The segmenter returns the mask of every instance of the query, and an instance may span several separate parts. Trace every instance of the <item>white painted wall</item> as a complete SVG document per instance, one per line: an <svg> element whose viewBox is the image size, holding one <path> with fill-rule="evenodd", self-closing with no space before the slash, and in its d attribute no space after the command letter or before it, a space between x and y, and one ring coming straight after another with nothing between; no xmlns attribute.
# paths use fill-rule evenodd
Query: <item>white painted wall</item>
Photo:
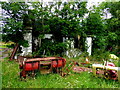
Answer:
<svg viewBox="0 0 120 90"><path fill-rule="evenodd" d="M44 40L45 38L52 39L50 38L54 35L50 34L45 34L44 36Z"/></svg>

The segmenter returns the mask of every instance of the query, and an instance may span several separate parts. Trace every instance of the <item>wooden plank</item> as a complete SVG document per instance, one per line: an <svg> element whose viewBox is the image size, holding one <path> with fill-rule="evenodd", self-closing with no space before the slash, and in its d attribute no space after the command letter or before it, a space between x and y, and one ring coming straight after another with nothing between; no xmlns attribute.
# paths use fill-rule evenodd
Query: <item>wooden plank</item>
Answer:
<svg viewBox="0 0 120 90"><path fill-rule="evenodd" d="M51 70L49 69L40 69L40 73L42 74L46 74L51 73Z"/></svg>

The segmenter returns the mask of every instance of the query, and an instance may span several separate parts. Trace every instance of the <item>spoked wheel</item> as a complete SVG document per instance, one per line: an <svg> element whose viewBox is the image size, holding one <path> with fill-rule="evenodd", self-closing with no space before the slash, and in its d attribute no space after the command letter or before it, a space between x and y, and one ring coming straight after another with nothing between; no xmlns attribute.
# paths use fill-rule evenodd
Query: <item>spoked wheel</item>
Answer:
<svg viewBox="0 0 120 90"><path fill-rule="evenodd" d="M104 72L104 77L107 79L117 80L118 76L117 78L117 74L116 71L110 70L108 70Z"/></svg>
<svg viewBox="0 0 120 90"><path fill-rule="evenodd" d="M104 78L106 79L110 79L110 75L109 71L105 71L104 74Z"/></svg>

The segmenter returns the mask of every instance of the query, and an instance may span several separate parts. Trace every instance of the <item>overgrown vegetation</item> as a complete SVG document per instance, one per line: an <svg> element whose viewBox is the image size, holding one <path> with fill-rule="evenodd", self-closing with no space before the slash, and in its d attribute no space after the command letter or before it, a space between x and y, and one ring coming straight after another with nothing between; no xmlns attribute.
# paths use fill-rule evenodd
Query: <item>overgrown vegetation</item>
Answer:
<svg viewBox="0 0 120 90"><path fill-rule="evenodd" d="M2 87L2 62L0 60L0 69L1 67L0 72L0 90Z"/></svg>
<svg viewBox="0 0 120 90"><path fill-rule="evenodd" d="M49 40L45 40L42 42L42 46L41 46L36 53L35 51L33 56L48 55L46 56L54 55L58 55L58 56L62 55L63 57L64 53L63 53L66 49L67 51L67 47L65 43L62 43L52 42Z"/></svg>
<svg viewBox="0 0 120 90"><path fill-rule="evenodd" d="M32 28L33 39L33 43L35 39L42 38L41 36L44 36L44 34L49 33L53 34L52 38L55 42L50 46L52 47L47 46L52 49L51 50L47 50L47 48L44 48L44 44L42 47L38 47L41 45L34 46L36 45L33 44L33 51L34 51L40 54L43 53L43 49L45 50L47 55L54 55L50 52L54 49L55 45L61 48L59 53L58 50L59 50L57 47L54 53L55 54L61 54L62 51L66 51L64 45L61 45L63 41L63 37L66 37L76 39L79 34L80 38L80 39L77 44L75 43L77 47L78 48L82 50L80 51L85 51L85 39L88 35L89 36L93 37L93 54L96 53L96 50L109 51L119 56L120 45L119 42L120 38L119 27L120 22L119 21L119 11L120 2L104 2L97 7L95 6L91 7L91 9L87 10L86 6L87 2L54 2L44 6L42 2L30 2L29 5L23 2L11 2L7 3L5 2L1 2L2 8L2 10L3 8L5 13L4 14L10 16L3 19L5 24L3 30L3 41L11 41L19 43L19 44L24 46L28 46L27 41L23 39L23 34L24 34L29 31L25 29ZM108 12L110 12L112 17L110 18L103 18L104 14L107 17ZM84 18L84 14L88 13L88 17ZM40 48L42 51L41 53L39 50ZM63 46L62 48L60 47Z"/></svg>
<svg viewBox="0 0 120 90"><path fill-rule="evenodd" d="M92 9L87 10L86 6L87 2L63 2L65 3L59 2L49 3L49 5L45 5L44 7L42 2L30 2L29 5L23 2L10 2L8 3L4 2L0 2L1 5L5 15L9 16L4 18L3 19L4 24L3 31L3 36L2 34L3 41L7 42L11 41L23 46L26 47L28 46L28 41L24 40L24 34L30 31L28 30L32 28L33 42L33 56L40 56L44 55L51 56L64 56L64 52L68 50L69 52L69 49L66 42L63 42L63 37L70 39L76 40L77 39L78 41L78 36L80 37L79 41L74 45L78 48L73 50L74 51L75 50L81 53L79 57L73 58L66 58L67 62L66 66L69 70L69 75L62 77L60 75L56 74L49 74L43 75L38 72L36 78L36 79L31 78L27 78L27 82L21 81L19 79L19 72L18 63L14 61L8 61L8 59L5 59L0 62L0 68L2 68L2 75L0 70L0 83L1 81L1 76L2 78L2 87L5 88L119 88L120 83L116 81L112 80L107 80L102 78L94 77L92 73L88 72L83 72L79 74L77 73L72 72L68 64L72 62L73 61L77 61L78 63L85 62L85 58L88 57L91 63L96 63L103 64L103 60L105 61L109 61L110 59L109 57L110 53L113 53L120 57L120 27L119 29L120 23L120 1L118 2L105 2L101 3L98 7L94 6L90 8ZM92 52L93 56L89 56L86 52L85 41L85 37L89 36L93 38ZM42 40L42 44L40 45L34 46L35 42L34 41L39 38L43 39ZM44 34L53 34L51 40L44 39ZM120 66L120 61L118 60L114 60L112 61L116 66ZM108 11L112 14L110 18L103 18L104 14L107 16ZM4 48L6 48L6 44L0 46L0 51ZM88 17L84 18L84 14L88 13ZM72 52L70 56L74 56L75 52Z"/></svg>
<svg viewBox="0 0 120 90"><path fill-rule="evenodd" d="M78 73L74 73L71 68L73 66L69 64L74 61L78 62L79 64L85 62L86 54L87 53L82 53L80 57L74 58L69 58L63 57L67 59L67 62L65 67L64 70L63 68L64 72L68 73L68 75L64 77L62 77L58 74L44 74L46 75L40 74L39 70L37 73L37 75L34 80L32 77L27 77L27 81L20 81L19 76L19 71L20 73L19 66L18 62L13 61L9 61L8 58L6 58L0 62L0 67L2 71L0 72L2 76L2 88L118 88L120 83L118 81L110 80L106 80L102 78L94 77L92 73L88 72L83 72L79 74ZM97 53L100 55L96 55L93 57L94 56L89 57L90 64L91 63L96 63L103 64L103 61L102 61L106 56L109 53L103 54L105 55ZM118 65L118 62L115 62L116 66ZM68 69L66 72L67 67ZM108 59L107 57L106 59Z"/></svg>
<svg viewBox="0 0 120 90"><path fill-rule="evenodd" d="M13 61L4 60L3 62L2 60L2 88L119 88L119 85L120 83L116 81L103 79L103 78L94 77L92 73L85 72L79 73L81 74L73 73L74 72L69 73L70 75L63 77L59 76L61 75L55 74L48 74L42 75L38 72L36 77L34 78L36 79L31 78L27 78L27 79L26 83L25 81L20 81L19 76L19 72L18 63ZM70 60L68 59L68 61L72 61ZM79 59L74 59L77 60Z"/></svg>

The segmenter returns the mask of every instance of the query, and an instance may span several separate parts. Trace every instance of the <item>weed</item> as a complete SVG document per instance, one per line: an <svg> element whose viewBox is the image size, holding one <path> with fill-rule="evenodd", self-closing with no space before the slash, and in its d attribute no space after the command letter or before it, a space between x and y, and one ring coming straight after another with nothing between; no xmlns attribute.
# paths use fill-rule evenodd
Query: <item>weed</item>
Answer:
<svg viewBox="0 0 120 90"><path fill-rule="evenodd" d="M68 75L64 77L62 77L58 74L41 74L38 72L35 78L36 79L31 78L27 78L26 82L24 81L20 81L19 76L19 72L18 63L13 61L4 60L3 62L2 60L2 87L5 88L118 88L120 83L116 81L103 79L103 78L94 77L92 73L84 72L77 74L79 73L74 73L72 72ZM74 59L77 61L77 60L79 61L78 59ZM67 60L70 62L70 59Z"/></svg>

